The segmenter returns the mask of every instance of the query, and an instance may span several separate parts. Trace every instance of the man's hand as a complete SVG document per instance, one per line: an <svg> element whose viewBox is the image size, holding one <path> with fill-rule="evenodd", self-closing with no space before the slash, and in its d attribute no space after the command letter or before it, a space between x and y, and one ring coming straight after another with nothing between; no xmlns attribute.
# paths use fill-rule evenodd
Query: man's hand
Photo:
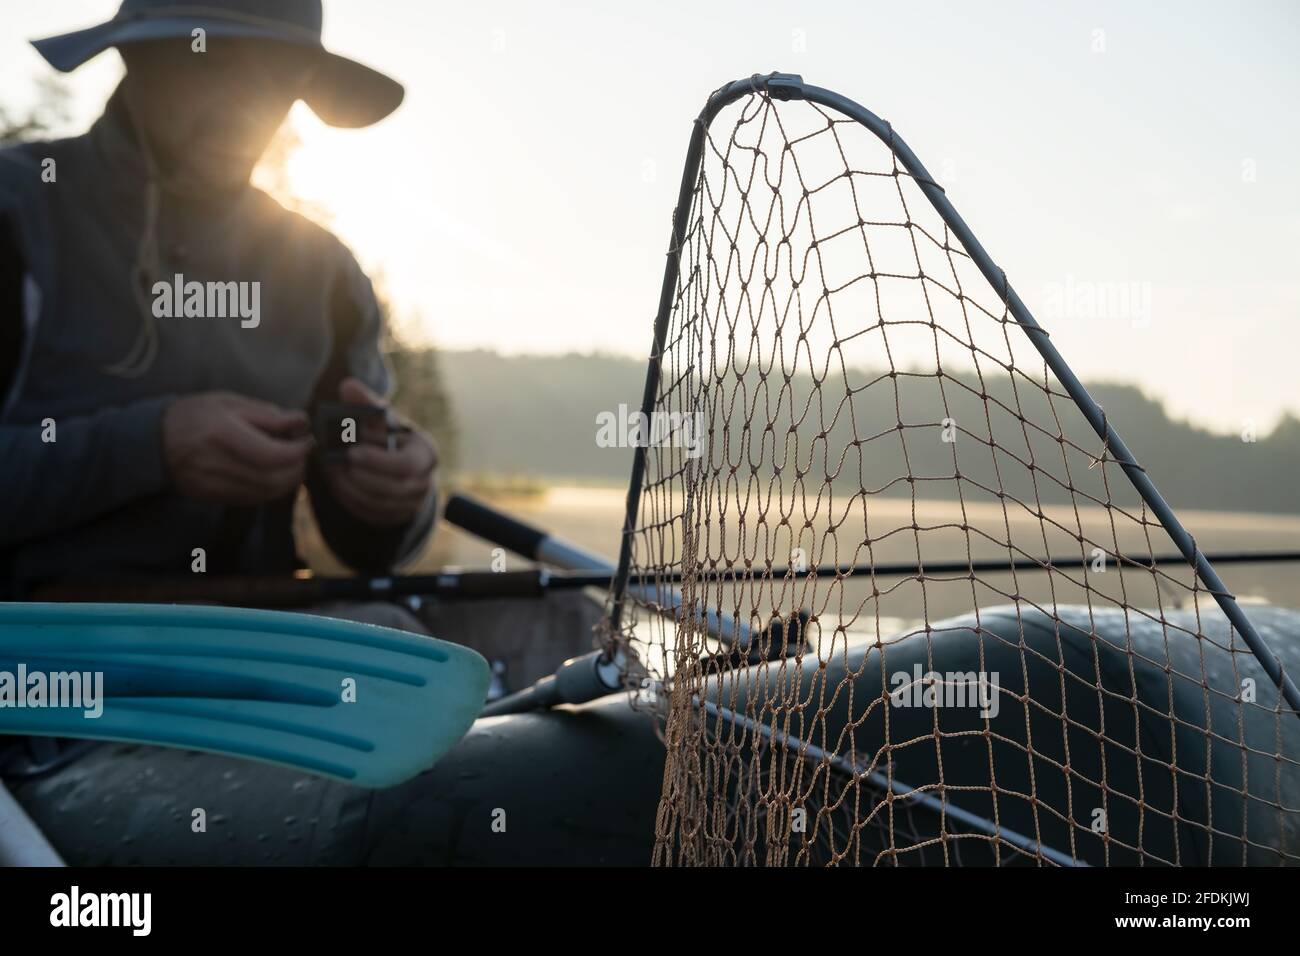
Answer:
<svg viewBox="0 0 1300 956"><path fill-rule="evenodd" d="M327 479L331 491L340 504L352 515L365 523L379 527L401 526L415 519L425 505L433 485L433 472L438 462L438 455L431 438L418 429L412 429L395 436L393 446L364 439L348 449L346 462L326 466ZM386 403L355 378L348 378L341 382L339 396L343 403L385 407Z"/></svg>
<svg viewBox="0 0 1300 956"><path fill-rule="evenodd" d="M205 392L177 399L166 408L162 423L164 460L176 489L184 496L199 501L241 506L257 505L286 496L301 485L312 444L305 413L283 409L271 403L223 392Z"/></svg>

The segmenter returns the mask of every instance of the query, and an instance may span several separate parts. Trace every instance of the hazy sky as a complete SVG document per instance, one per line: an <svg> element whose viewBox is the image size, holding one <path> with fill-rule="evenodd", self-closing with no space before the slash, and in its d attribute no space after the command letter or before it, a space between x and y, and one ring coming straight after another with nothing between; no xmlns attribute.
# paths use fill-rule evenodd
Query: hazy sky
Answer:
<svg viewBox="0 0 1300 956"><path fill-rule="evenodd" d="M368 131L329 131L300 105L292 116L305 143L291 170L297 192L331 210L334 228L435 342L447 347L485 346L507 351L611 351L642 356L648 347L677 182L692 121L709 92L729 79L779 69L846 94L890 121L905 136L1083 378L1137 382L1179 416L1235 431L1249 418L1265 431L1285 408L1300 413L1300 166L1300 4L1289 2L800 2L662 0L658 3L435 2L431 0L326 0L326 43L393 74L408 86L407 102L395 116ZM6 103L21 103L45 66L24 40L111 17L115 0L1 1L0 84ZM1151 297L1149 321L1138 323L1049 314L1054 296L1081 283L1140 289ZM97 113L121 69L111 52L73 76L79 129Z"/></svg>

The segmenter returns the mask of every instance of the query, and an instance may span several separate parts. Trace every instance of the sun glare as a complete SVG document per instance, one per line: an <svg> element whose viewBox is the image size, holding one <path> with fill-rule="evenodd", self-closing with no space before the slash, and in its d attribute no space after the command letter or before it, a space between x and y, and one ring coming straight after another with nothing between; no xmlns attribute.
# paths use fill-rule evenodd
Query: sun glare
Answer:
<svg viewBox="0 0 1300 956"><path fill-rule="evenodd" d="M254 182L281 203L329 229L355 253L363 268L394 306L393 322L406 337L430 339L431 331L420 317L424 311L420 278L411 276L401 251L418 248L419 237L404 226L404 217L394 216L394 207L381 178L376 177L376 134L358 135L356 131L330 129L307 109L299 103L277 135L254 176Z"/></svg>

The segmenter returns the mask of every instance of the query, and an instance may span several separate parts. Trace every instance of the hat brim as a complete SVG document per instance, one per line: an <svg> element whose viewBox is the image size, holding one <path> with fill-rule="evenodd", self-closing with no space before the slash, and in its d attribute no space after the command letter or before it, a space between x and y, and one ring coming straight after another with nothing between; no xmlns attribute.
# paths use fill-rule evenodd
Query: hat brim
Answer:
<svg viewBox="0 0 1300 956"><path fill-rule="evenodd" d="M322 121L331 126L345 128L358 128L372 125L395 111L404 100L405 90L401 84L380 72L350 59L322 49L319 66L303 99Z"/></svg>
<svg viewBox="0 0 1300 956"><path fill-rule="evenodd" d="M177 17L135 21L113 21L83 30L32 41L32 45L58 71L69 73L109 48L170 38L189 37L194 29L203 28L208 35L270 40L312 50L319 56L318 68L308 89L301 97L323 122L335 127L358 128L374 124L395 111L404 99L404 87L393 79L356 61L331 53L313 38L269 25L228 22L210 18Z"/></svg>

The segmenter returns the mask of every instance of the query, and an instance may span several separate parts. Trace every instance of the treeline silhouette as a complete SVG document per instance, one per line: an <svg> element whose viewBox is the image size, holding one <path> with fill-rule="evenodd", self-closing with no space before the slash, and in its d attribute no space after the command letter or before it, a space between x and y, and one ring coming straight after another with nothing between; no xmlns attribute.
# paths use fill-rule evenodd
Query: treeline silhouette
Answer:
<svg viewBox="0 0 1300 956"><path fill-rule="evenodd" d="M706 384L696 378L686 385L690 409L703 408L709 469L716 473L734 472L740 481L803 483L811 492L829 480L838 488L863 488L882 494L940 498L994 501L1000 493L1028 502L1089 504L1088 497L1133 507L1138 501L1114 463L1099 468L1100 442L1070 401L1020 377L922 374L883 375L868 368L814 383L810 377L727 373ZM456 434L456 469L460 474L526 477L554 481L626 483L631 463L630 447L602 447L597 443L598 415L638 409L646 371L644 361L604 355L505 356L492 351L402 350L399 404L410 412L430 408L420 396L434 384L445 398L430 393L443 429ZM1159 403L1131 385L1099 383L1089 389L1175 508L1300 513L1300 420L1288 415L1272 432L1248 441L1240 435L1221 435L1169 417Z"/></svg>

